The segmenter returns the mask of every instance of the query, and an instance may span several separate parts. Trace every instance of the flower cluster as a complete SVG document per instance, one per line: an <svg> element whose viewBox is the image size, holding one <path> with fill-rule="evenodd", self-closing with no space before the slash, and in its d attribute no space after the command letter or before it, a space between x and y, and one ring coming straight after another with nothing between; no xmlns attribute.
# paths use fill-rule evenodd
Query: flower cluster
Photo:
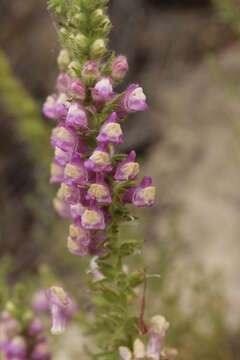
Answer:
<svg viewBox="0 0 240 360"><path fill-rule="evenodd" d="M72 79L68 73L61 73L57 80L57 93L48 97L43 107L43 113L49 118L57 120L58 124L53 130L51 142L54 149L54 160L51 167L51 182L61 184L54 202L55 210L64 218L70 217L74 220L69 230L68 245L69 251L76 256L99 255L104 241L104 231L111 220L109 209L113 201L115 184L123 184L128 188L122 195L122 205L131 203L138 207L152 206L155 198L155 188L150 177L144 177L139 185L127 186L132 181L136 181L139 174L139 165L136 161L136 152L132 151L117 162L113 146L123 142L123 132L121 126L122 119L129 113L147 110L146 98L141 87L135 84L129 86L125 93L120 98L115 92L113 86L114 82L123 78L128 68L126 57L120 55L111 64L111 76L105 77L100 74L105 65L92 61L85 62L82 68L81 79ZM106 108L114 103L115 111L105 114ZM91 86L87 86L89 79L91 79ZM94 124L96 118L101 120Z"/></svg>
<svg viewBox="0 0 240 360"><path fill-rule="evenodd" d="M144 342L138 338L134 341L133 348L132 352L128 347L122 346L119 347L119 353L122 360L139 360L143 359L154 360L164 359L169 360L173 359L177 354L176 350L172 349L163 349L163 341L167 330L169 326L169 324L164 317L158 315L151 318L149 324L147 345L145 346Z"/></svg>
<svg viewBox="0 0 240 360"><path fill-rule="evenodd" d="M88 61L82 66L82 79L73 79L66 73L61 73L57 80L57 93L48 97L43 107L43 112L47 117L58 121L58 125L54 128L51 141L55 154L51 169L51 182L61 184L54 202L55 209L63 218L70 217L74 220L70 227L68 241L68 248L71 253L78 256L93 255L99 255L104 238L103 232L111 219L109 209L113 200L113 193L115 185L123 182L127 183L138 178L139 170L139 164L135 161L136 157L135 151L131 151L123 160L115 161L113 146L123 142L123 132L121 126L122 118L129 113L147 110L146 98L141 87L134 84L130 86L119 100L113 88L114 81L123 78L128 68L127 59L120 54L111 64L111 77L101 77L101 69L105 66L93 61ZM122 196L122 204L131 203L138 207L153 206L155 195L155 188L150 177L144 177L140 184L129 187ZM116 102L116 110L105 116L104 111L108 104ZM103 118L102 124L94 124L92 120L100 114ZM94 142L94 147L90 146L90 137ZM88 88L89 78L92 82L92 86Z"/></svg>
<svg viewBox="0 0 240 360"><path fill-rule="evenodd" d="M8 303L6 310L4 310L1 317L0 332L0 351L3 353L4 359L9 360L51 360L51 355L48 349L47 340L44 334L44 326L41 320L36 314L34 315L29 311L21 313L21 319L18 317L14 317L14 303Z"/></svg>
<svg viewBox="0 0 240 360"><path fill-rule="evenodd" d="M43 106L44 115L58 123L52 131L51 144L54 150L54 158L51 168L51 182L60 184L56 197L53 202L56 212L62 217L71 219L67 244L70 253L80 257L91 255L90 268L91 275L90 287L93 292L91 300L96 307L96 317L92 325L92 333L97 334L99 351L97 357L105 359L116 359L120 356L123 360L132 359L164 359L162 343L168 324L162 317L154 317L145 333L142 327L144 305L136 316L132 315L129 308L130 302L138 297L137 287L145 283L145 273L141 270L133 272L125 271L124 257L134 254L140 247L140 242L123 239L118 235L121 223L134 220L129 205L137 207L151 207L155 202L156 190L149 175L139 179L140 168L134 149L128 154L118 153L116 147L123 143L124 137L122 124L128 115L138 112L144 112L148 109L147 100L142 88L137 84L131 84L125 91L118 93L116 89L128 71L128 61L124 55L117 56L107 50L107 36L112 25L107 15L107 0L69 0L66 4L65 0L49 0L49 8L54 9L61 25L59 35L63 47L58 58L60 73L57 80L55 93L49 96ZM70 298L61 288L53 287L47 293L53 324L52 333L62 332L66 325L67 309L70 305ZM136 340L133 347L130 340L143 336Z"/></svg>

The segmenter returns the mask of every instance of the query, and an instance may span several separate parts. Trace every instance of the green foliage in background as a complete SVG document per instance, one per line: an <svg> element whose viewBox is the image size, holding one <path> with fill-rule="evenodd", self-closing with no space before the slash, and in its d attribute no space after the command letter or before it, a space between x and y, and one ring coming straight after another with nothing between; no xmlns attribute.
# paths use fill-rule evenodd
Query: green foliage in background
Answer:
<svg viewBox="0 0 240 360"><path fill-rule="evenodd" d="M41 116L41 108L27 91L21 82L13 73L6 55L0 50L0 76L1 80L0 85L0 100L9 114L16 118L15 126L19 136L20 141L25 141L31 150L29 153L33 160L36 161L41 170L48 167L50 160L49 130L44 123L43 119Z"/></svg>
<svg viewBox="0 0 240 360"><path fill-rule="evenodd" d="M240 34L240 5L238 1L239 0L212 0L213 4L217 11L220 19L225 23L230 26L233 31L239 36Z"/></svg>

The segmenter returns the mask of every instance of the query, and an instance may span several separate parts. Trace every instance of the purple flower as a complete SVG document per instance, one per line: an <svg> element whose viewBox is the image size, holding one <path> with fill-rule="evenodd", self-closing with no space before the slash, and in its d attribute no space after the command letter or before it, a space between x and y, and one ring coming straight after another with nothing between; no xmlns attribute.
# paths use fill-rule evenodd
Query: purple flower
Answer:
<svg viewBox="0 0 240 360"><path fill-rule="evenodd" d="M34 360L51 360L51 355L48 349L46 342L43 342L39 343L35 346L31 355L31 358Z"/></svg>
<svg viewBox="0 0 240 360"><path fill-rule="evenodd" d="M147 358L149 358L155 360L159 360L160 358L161 349L164 337L169 326L169 324L164 317L160 316L155 316L150 320L149 335L149 340L147 346Z"/></svg>
<svg viewBox="0 0 240 360"><path fill-rule="evenodd" d="M60 73L57 79L57 86L56 86L59 93L67 93L69 88L70 82L71 81L69 75L66 73Z"/></svg>
<svg viewBox="0 0 240 360"><path fill-rule="evenodd" d="M50 183L55 183L62 182L64 178L64 167L55 162L54 161L51 165L51 172Z"/></svg>
<svg viewBox="0 0 240 360"><path fill-rule="evenodd" d="M132 359L132 354L129 348L124 346L120 346L119 349L119 353L122 360L132 360L133 358Z"/></svg>
<svg viewBox="0 0 240 360"><path fill-rule="evenodd" d="M134 189L132 196L132 201L135 206L139 207L152 206L154 203L156 195L156 189L152 184L152 178L148 176L144 177L140 185Z"/></svg>
<svg viewBox="0 0 240 360"><path fill-rule="evenodd" d="M33 337L34 336L36 336L42 333L44 329L44 327L40 319L36 317L32 320L32 321L29 327L29 335Z"/></svg>
<svg viewBox="0 0 240 360"><path fill-rule="evenodd" d="M43 290L39 290L39 291L35 293L34 298L33 296L32 306L36 311L43 312L48 311L49 308L48 303L48 302L45 291Z"/></svg>
<svg viewBox="0 0 240 360"><path fill-rule="evenodd" d="M110 156L107 150L107 147L103 144L97 147L92 154L89 159L84 162L84 165L88 170L96 172L111 172L112 170L111 161Z"/></svg>
<svg viewBox="0 0 240 360"><path fill-rule="evenodd" d="M115 112L110 115L110 116L104 123L101 127L100 130L97 140L101 143L112 143L121 144L123 141L123 133L121 127L119 123L117 123L117 116L116 112Z"/></svg>
<svg viewBox="0 0 240 360"><path fill-rule="evenodd" d="M106 278L105 277L101 272L100 273L99 267L97 262L98 258L99 257L93 257L90 263L90 268L95 282L100 281Z"/></svg>
<svg viewBox="0 0 240 360"><path fill-rule="evenodd" d="M65 166L70 160L71 156L70 152L62 150L62 149L56 146L55 149L54 161L58 164L62 166Z"/></svg>
<svg viewBox="0 0 240 360"><path fill-rule="evenodd" d="M57 127L53 128L51 136L51 145L53 149L56 147L57 138L57 134L59 130L59 129L58 125Z"/></svg>
<svg viewBox="0 0 240 360"><path fill-rule="evenodd" d="M72 237L70 238L79 242L85 246L89 245L90 239L90 232L87 230L86 230L80 226L79 226L75 224L71 224L69 230L69 236Z"/></svg>
<svg viewBox="0 0 240 360"><path fill-rule="evenodd" d="M67 325L68 317L68 309L71 305L71 301L72 302L70 298L64 290L60 287L55 286L46 291L46 295L48 299L50 309L52 317L52 325L51 332L55 335L60 334L64 332Z"/></svg>
<svg viewBox="0 0 240 360"><path fill-rule="evenodd" d="M145 346L143 342L139 339L137 338L134 342L133 347L134 359L138 360L142 360L145 359Z"/></svg>
<svg viewBox="0 0 240 360"><path fill-rule="evenodd" d="M121 102L121 106L122 110L126 113L132 113L140 111L146 111L148 108L146 101L146 97L143 91L143 89L136 84L131 84L128 88L125 95L122 100Z"/></svg>
<svg viewBox="0 0 240 360"><path fill-rule="evenodd" d="M94 206L90 206L92 207L85 209L81 217L81 223L83 228L89 230L104 230L105 228L105 222L104 215L103 211L98 208Z"/></svg>
<svg viewBox="0 0 240 360"><path fill-rule="evenodd" d="M88 246L90 242L90 235L89 231L84 229L80 226L73 224L70 227L68 241L68 248L70 252L74 255L83 257L84 256L88 255Z"/></svg>
<svg viewBox="0 0 240 360"><path fill-rule="evenodd" d="M61 217L65 219L69 217L70 215L70 211L69 204L62 200L57 197L53 200L53 206L55 210L58 214Z"/></svg>
<svg viewBox="0 0 240 360"><path fill-rule="evenodd" d="M9 341L6 347L6 352L7 358L12 359L16 358L19 359L25 359L26 357L26 352L27 348L25 340L22 336L15 336Z"/></svg>
<svg viewBox="0 0 240 360"><path fill-rule="evenodd" d="M66 120L66 125L69 126L77 127L83 130L88 128L88 120L86 112L83 107L79 104L75 102L76 103L72 103L69 109Z"/></svg>
<svg viewBox="0 0 240 360"><path fill-rule="evenodd" d="M82 219L81 218L81 217L85 210L85 209L84 205L80 202L74 204L73 203L70 207L71 216L76 222Z"/></svg>
<svg viewBox="0 0 240 360"><path fill-rule="evenodd" d="M84 101L86 96L85 86L84 85L82 81L78 79L74 80L72 80L70 86L70 94L74 97L78 98L80 101Z"/></svg>
<svg viewBox="0 0 240 360"><path fill-rule="evenodd" d="M56 119L57 115L56 110L57 97L54 93L53 95L48 96L43 106L43 112L44 116L45 116L51 119Z"/></svg>
<svg viewBox="0 0 240 360"><path fill-rule="evenodd" d="M139 164L136 162L134 162L136 155L135 151L131 151L126 160L122 161L118 164L114 178L115 180L120 181L132 180L136 179L139 173Z"/></svg>
<svg viewBox="0 0 240 360"><path fill-rule="evenodd" d="M75 156L72 160L72 161L67 164L64 171L64 182L68 185L72 186L70 185L76 184L83 185L87 182L88 178L87 170L84 168L84 164L82 160L79 157Z"/></svg>
<svg viewBox="0 0 240 360"><path fill-rule="evenodd" d="M99 173L97 175L97 179L96 183L91 184L88 190L88 192L86 198L87 200L91 201L95 201L98 203L105 204L109 204L113 201L112 200L110 189L108 185L104 180L104 178L103 174Z"/></svg>
<svg viewBox="0 0 240 360"><path fill-rule="evenodd" d="M65 120L66 116L67 116L68 110L70 106L70 101L69 103L68 98L66 94L65 93L61 93L57 99L56 104L55 111L57 116L59 120Z"/></svg>
<svg viewBox="0 0 240 360"><path fill-rule="evenodd" d="M100 76L99 68L97 63L95 61L91 61L91 60L85 63L82 70L82 76L85 81L89 82L93 82L97 80Z"/></svg>
<svg viewBox="0 0 240 360"><path fill-rule="evenodd" d="M114 61L112 64L112 73L111 75L114 80L120 80L124 78L128 70L128 62L126 57L122 55L119 55Z"/></svg>
<svg viewBox="0 0 240 360"><path fill-rule="evenodd" d="M88 249L89 249L89 254L93 256L101 257L106 255L107 253L106 249L103 248L103 244L106 239L106 235L104 231L100 232L98 232L97 235L93 236L92 234L91 239Z"/></svg>
<svg viewBox="0 0 240 360"><path fill-rule="evenodd" d="M68 128L65 126L60 126L56 132L56 146L65 151L73 151L74 147L75 149L77 145L77 134L75 130L73 129Z"/></svg>
<svg viewBox="0 0 240 360"><path fill-rule="evenodd" d="M64 183L62 183L60 188L57 194L57 198L58 198L63 201L64 201L69 204L73 204L79 201L80 195L80 190L75 186L71 186Z"/></svg>
<svg viewBox="0 0 240 360"><path fill-rule="evenodd" d="M95 86L92 90L92 94L93 100L97 103L103 104L112 99L114 94L113 92L113 88L111 79L109 78L102 78L97 82Z"/></svg>

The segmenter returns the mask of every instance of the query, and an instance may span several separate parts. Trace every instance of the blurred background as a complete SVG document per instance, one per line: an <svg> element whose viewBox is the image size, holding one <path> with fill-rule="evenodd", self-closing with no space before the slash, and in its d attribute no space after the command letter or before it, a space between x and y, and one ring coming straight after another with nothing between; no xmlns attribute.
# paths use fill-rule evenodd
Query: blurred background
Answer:
<svg viewBox="0 0 240 360"><path fill-rule="evenodd" d="M110 0L110 15L114 26L111 36L111 48L129 57L130 69L126 82L137 82L143 86L148 97L150 108L148 113L131 117L125 125L126 140L124 144L124 150L136 149L144 166L144 173L151 174L158 189L158 204L149 211L140 212L145 224L124 230L145 239L143 255L150 272L162 274L160 279L150 280L148 297L149 307L163 313L172 322L168 341L179 349L179 359L234 360L240 358L239 336L240 332L240 284L239 280L240 266L240 189L240 42L240 4L238 0L181 0ZM67 280L81 297L83 292L78 282L79 272L83 272L83 263L66 252L66 243L67 224L57 218L53 212L51 202L55 189L48 185L50 155L49 134L53 125L41 116L41 106L46 96L53 91L57 72L56 59L59 47L53 20L47 11L45 0L0 0L0 201L1 205L0 222L0 264L8 256L11 263L7 277L8 285L27 277L34 280L41 264L47 264L56 275ZM71 332L65 339L66 347L77 353L78 340L74 351L73 337ZM56 355L56 359L74 358L67 354Z"/></svg>

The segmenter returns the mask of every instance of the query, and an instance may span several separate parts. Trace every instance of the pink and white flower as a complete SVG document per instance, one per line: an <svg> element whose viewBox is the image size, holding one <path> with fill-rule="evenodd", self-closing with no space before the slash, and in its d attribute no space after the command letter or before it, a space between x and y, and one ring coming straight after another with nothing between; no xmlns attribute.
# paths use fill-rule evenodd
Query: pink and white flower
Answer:
<svg viewBox="0 0 240 360"><path fill-rule="evenodd" d="M113 61L112 66L112 71L111 75L114 80L122 80L125 76L128 70L128 62L126 57L122 55L120 55Z"/></svg>
<svg viewBox="0 0 240 360"><path fill-rule="evenodd" d="M63 289L63 288L56 286L55 286L50 288L50 289L46 291L46 296L47 296L52 317L52 326L51 330L52 334L56 335L61 334L65 331L67 325L68 317L68 310L71 305L72 301L68 295Z"/></svg>
<svg viewBox="0 0 240 360"><path fill-rule="evenodd" d="M105 123L101 126L99 134L97 137L98 142L103 143L110 143L121 144L123 141L123 133L121 127L119 123L117 123L117 116L116 112L115 112L110 115L110 117L104 122Z"/></svg>
<svg viewBox="0 0 240 360"><path fill-rule="evenodd" d="M135 180L137 177L139 173L139 164L133 160L137 159L136 158L136 154L135 151L131 151L127 159L122 161L118 164L114 178L115 180L120 181Z"/></svg>
<svg viewBox="0 0 240 360"><path fill-rule="evenodd" d="M79 103L75 102L73 103L72 103L68 111L68 113L66 119L66 125L69 126L80 128L82 130L86 130L88 126L88 118L86 112L82 106Z"/></svg>
<svg viewBox="0 0 240 360"><path fill-rule="evenodd" d="M112 171L111 160L109 153L108 153L106 145L102 144L97 147L92 154L89 159L84 162L84 164L85 168L91 171L98 172L110 172Z"/></svg>
<svg viewBox="0 0 240 360"><path fill-rule="evenodd" d="M137 84L133 84L128 87L128 88L125 95L122 100L121 103L121 108L126 114L129 113L139 112L143 111L147 111L148 108L145 95L142 88L138 85Z"/></svg>
<svg viewBox="0 0 240 360"><path fill-rule="evenodd" d="M57 115L56 111L57 97L54 93L53 95L48 96L43 106L43 114L48 118L52 119L56 119Z"/></svg>
<svg viewBox="0 0 240 360"><path fill-rule="evenodd" d="M104 77L98 81L95 86L92 90L92 94L93 100L97 103L103 104L112 99L114 95L113 90L112 82L110 78Z"/></svg>

